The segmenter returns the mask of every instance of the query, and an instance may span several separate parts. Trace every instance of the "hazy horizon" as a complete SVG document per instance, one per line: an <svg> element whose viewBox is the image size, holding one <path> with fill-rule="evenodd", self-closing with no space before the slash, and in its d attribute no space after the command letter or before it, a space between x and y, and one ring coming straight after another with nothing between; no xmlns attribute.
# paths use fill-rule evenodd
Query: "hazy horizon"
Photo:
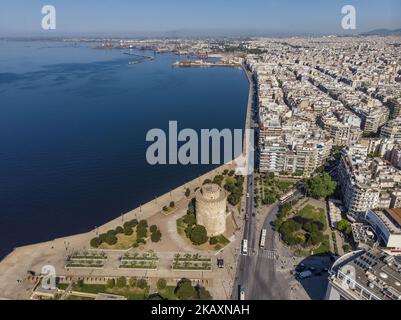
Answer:
<svg viewBox="0 0 401 320"><path fill-rule="evenodd" d="M59 0L53 0L45 3L38 0L5 0L0 5L0 37L47 37L90 36L105 37L109 36L134 37L225 37L308 35L353 35L377 29L397 29L401 27L401 1L394 0L370 1L356 0L350 1L338 0L330 1L306 0L302 1L290 0L255 0L247 2L236 0L208 0L200 1L166 0L131 1L121 0L117 3L106 2L100 3L93 0L67 2ZM55 6L57 14L57 29L48 31L41 30L41 7L47 4ZM342 30L341 25L342 14L340 9L345 5L352 5L356 8L357 26L356 30Z"/></svg>

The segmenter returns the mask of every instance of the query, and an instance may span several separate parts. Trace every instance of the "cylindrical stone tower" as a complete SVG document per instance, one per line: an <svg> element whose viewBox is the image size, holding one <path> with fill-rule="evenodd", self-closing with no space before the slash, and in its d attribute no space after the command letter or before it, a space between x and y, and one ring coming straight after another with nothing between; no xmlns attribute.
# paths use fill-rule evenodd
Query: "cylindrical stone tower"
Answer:
<svg viewBox="0 0 401 320"><path fill-rule="evenodd" d="M227 195L225 191L219 185L215 184L206 184L196 192L196 217L198 225L203 225L206 229L209 236L214 236L219 235L224 233L226 229L226 217Z"/></svg>

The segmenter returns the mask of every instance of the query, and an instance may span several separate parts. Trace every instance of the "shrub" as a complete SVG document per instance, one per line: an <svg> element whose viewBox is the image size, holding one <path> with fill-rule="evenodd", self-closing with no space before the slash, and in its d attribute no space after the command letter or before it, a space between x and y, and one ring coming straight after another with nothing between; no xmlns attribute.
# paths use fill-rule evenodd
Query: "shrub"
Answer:
<svg viewBox="0 0 401 320"><path fill-rule="evenodd" d="M196 245L200 245L206 243L208 239L207 234L207 232L204 226L198 225L196 225L192 230L190 237L191 241Z"/></svg>
<svg viewBox="0 0 401 320"><path fill-rule="evenodd" d="M215 245L218 244L218 238L216 237L211 237L209 241L209 242L211 245Z"/></svg>
<svg viewBox="0 0 401 320"><path fill-rule="evenodd" d="M140 245L136 242L134 243L133 243L132 247L134 248L138 248L139 246Z"/></svg>
<svg viewBox="0 0 401 320"><path fill-rule="evenodd" d="M150 226L150 229L149 229L151 233L152 233L156 232L158 228L157 227L156 225L154 225Z"/></svg>

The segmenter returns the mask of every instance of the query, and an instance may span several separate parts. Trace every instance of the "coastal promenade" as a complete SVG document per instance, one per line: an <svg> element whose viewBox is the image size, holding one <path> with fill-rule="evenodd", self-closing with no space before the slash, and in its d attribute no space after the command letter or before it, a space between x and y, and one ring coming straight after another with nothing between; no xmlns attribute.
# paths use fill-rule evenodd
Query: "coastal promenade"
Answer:
<svg viewBox="0 0 401 320"><path fill-rule="evenodd" d="M13 299L29 299L32 288L32 283L26 280L30 272L40 275L44 266L49 265L54 266L56 270L56 275L64 277L68 276L75 277L95 276L102 277L129 276L151 278L163 277L173 280L178 280L183 277L202 280L211 291L215 298L225 299L228 295L230 279L226 279L226 289L219 280L213 287L213 278L217 276L222 279L228 276L219 270L215 272L176 272L172 273L168 266L163 266L157 271L131 270L118 270L115 265L108 267L113 262L117 265L119 257L127 250L108 250L109 261L103 270L68 270L64 268L68 256L77 251L90 250L89 245L90 240L100 234L121 225L126 221L134 219L147 219L151 223L157 224L162 230L163 236L168 239L160 243L160 256L171 260L175 252L183 254L197 251L176 234L176 219L185 214L189 200L194 195L193 191L202 185L203 181L222 173L225 169L234 170L236 165L230 163L217 168L129 212L117 217L113 220L88 232L45 242L16 248L0 262L0 291L3 297ZM172 201L177 204L177 210L169 215L165 215L162 208ZM235 257L234 249L230 249L228 263L234 264ZM184 193L188 187L191 191L191 195L188 199ZM214 257L217 252L201 252ZM236 212L234 219L238 222L240 213Z"/></svg>

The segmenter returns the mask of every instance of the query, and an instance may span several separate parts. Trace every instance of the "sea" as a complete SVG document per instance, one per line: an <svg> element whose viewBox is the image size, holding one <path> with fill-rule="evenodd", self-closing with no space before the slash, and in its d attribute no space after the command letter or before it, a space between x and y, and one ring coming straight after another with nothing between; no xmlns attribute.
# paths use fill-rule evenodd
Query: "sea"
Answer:
<svg viewBox="0 0 401 320"><path fill-rule="evenodd" d="M128 63L142 58L123 54L128 50L114 49L96 49L96 43L54 41L0 40L0 260L16 247L89 231L151 200L216 167L216 165L149 165L146 159L146 151L151 143L146 141L146 134L156 127L167 131L169 121L177 121L179 130L189 128L199 131L203 129L244 129L249 86L246 76L240 68L213 67L207 68L176 68L173 62L188 58L170 53L159 54L149 51L134 51L140 55L154 56L155 60L132 64Z"/></svg>

